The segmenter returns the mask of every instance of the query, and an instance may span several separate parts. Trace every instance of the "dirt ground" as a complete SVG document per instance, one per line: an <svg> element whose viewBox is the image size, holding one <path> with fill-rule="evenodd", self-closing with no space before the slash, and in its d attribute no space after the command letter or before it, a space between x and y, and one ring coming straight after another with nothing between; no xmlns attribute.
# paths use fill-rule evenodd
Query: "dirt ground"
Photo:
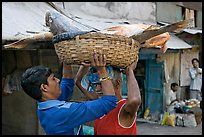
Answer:
<svg viewBox="0 0 204 137"><path fill-rule="evenodd" d="M175 126L175 127L164 125L164 126L157 124L153 123L137 122L137 131L138 135L202 135L202 123L201 123L195 127L187 127Z"/></svg>

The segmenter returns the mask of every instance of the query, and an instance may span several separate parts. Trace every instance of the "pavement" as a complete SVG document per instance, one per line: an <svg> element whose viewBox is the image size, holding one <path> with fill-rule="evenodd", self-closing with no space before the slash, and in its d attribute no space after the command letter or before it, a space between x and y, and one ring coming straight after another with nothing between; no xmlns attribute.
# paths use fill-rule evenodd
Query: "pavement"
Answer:
<svg viewBox="0 0 204 137"><path fill-rule="evenodd" d="M137 120L137 134L140 135L202 135L202 122L198 125L195 127L187 127L175 126L175 127L164 125L163 126L157 123L138 122Z"/></svg>

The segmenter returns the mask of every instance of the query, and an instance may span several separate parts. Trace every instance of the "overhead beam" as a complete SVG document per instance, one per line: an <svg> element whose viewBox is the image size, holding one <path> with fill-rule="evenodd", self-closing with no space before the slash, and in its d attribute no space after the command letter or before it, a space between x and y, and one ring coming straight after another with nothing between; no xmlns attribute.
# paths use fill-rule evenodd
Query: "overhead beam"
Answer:
<svg viewBox="0 0 204 137"><path fill-rule="evenodd" d="M172 3L177 5L180 6L194 10L198 11L202 11L202 2L172 2Z"/></svg>

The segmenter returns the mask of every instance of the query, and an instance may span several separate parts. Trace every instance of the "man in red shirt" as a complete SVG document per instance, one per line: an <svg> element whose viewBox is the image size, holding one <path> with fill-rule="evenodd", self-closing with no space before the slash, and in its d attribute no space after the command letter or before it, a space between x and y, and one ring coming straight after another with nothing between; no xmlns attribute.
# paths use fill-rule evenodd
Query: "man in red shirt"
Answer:
<svg viewBox="0 0 204 137"><path fill-rule="evenodd" d="M117 106L111 111L98 119L94 121L94 135L136 135L137 133L136 122L137 112L139 107L141 103L141 97L139 88L136 78L135 80L134 72L133 72L137 65L137 59L136 61L126 68L127 83L128 91L128 98L126 99L122 99L121 88L121 73L117 71L114 70L114 75L112 81L114 86L115 93L118 100ZM81 66L76 76L76 84L77 86L89 100L94 100L101 97L95 92L90 92L83 88L81 84L81 81L84 75L88 72L89 68L87 64L85 64ZM112 79L108 78L106 79L102 79L105 80L110 80Z"/></svg>

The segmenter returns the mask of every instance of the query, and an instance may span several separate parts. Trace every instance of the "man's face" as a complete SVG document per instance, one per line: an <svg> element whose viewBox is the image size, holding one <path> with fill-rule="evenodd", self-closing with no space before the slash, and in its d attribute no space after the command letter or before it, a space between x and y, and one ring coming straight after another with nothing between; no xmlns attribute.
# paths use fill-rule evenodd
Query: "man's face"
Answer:
<svg viewBox="0 0 204 137"><path fill-rule="evenodd" d="M60 80L58 78L57 79L53 73L48 77L47 82L48 80L48 90L51 95L56 98L58 98L59 97L61 93L60 86Z"/></svg>
<svg viewBox="0 0 204 137"><path fill-rule="evenodd" d="M195 59L193 62L193 66L194 68L198 68L199 64Z"/></svg>
<svg viewBox="0 0 204 137"><path fill-rule="evenodd" d="M122 84L121 80L119 79L115 79L117 80L112 80L113 85L115 92L115 94L118 99L121 98L122 98L121 92ZM98 84L96 87L95 91L99 96L100 97L104 96L103 95L102 91L102 87L101 84Z"/></svg>
<svg viewBox="0 0 204 137"><path fill-rule="evenodd" d="M100 96L98 97L102 97L103 96L101 84L98 84L96 87L95 92Z"/></svg>
<svg viewBox="0 0 204 137"><path fill-rule="evenodd" d="M178 88L178 86L174 86L173 88L172 86L172 90L175 92L178 91L179 86Z"/></svg>

